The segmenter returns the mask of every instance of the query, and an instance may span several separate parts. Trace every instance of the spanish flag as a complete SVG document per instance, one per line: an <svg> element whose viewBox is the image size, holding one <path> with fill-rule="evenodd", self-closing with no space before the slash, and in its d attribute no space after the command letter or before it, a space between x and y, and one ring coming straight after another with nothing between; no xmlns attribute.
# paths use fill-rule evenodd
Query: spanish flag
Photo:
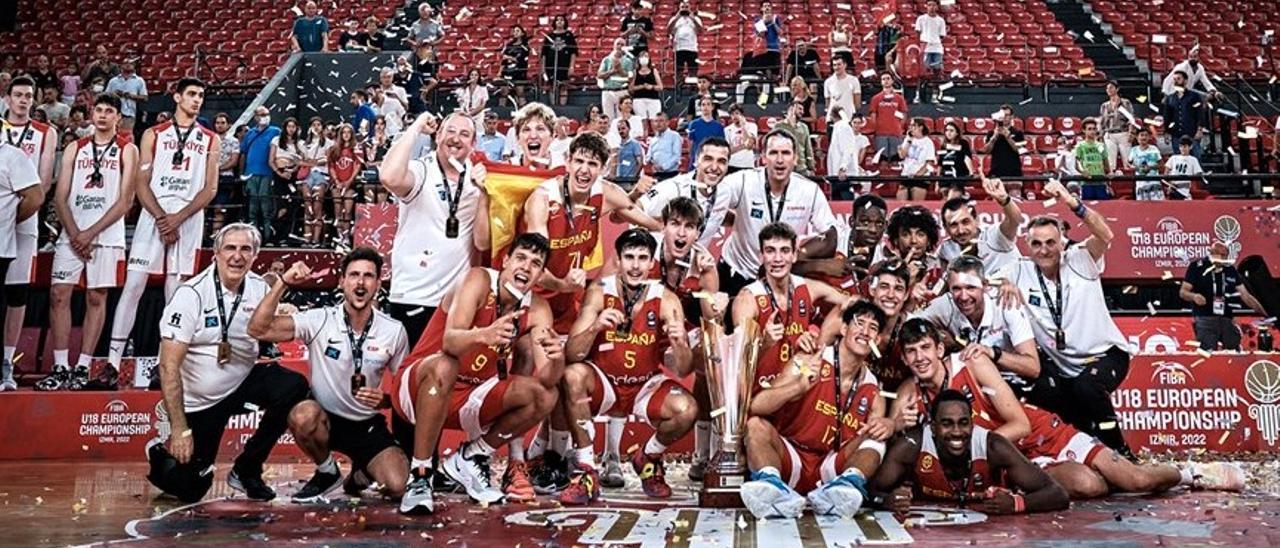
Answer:
<svg viewBox="0 0 1280 548"><path fill-rule="evenodd" d="M528 197L538 185L544 181L564 174L564 168L545 170L503 163L496 163L487 160L483 162L487 171L485 186L489 199L489 210L491 237L491 256L496 264L505 253L507 247L514 239L517 234L518 224L523 215L524 204Z"/></svg>

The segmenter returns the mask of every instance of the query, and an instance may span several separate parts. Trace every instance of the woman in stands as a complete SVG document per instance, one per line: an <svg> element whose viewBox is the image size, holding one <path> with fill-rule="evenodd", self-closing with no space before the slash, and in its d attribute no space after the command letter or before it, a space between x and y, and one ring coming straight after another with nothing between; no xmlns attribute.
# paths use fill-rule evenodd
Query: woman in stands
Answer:
<svg viewBox="0 0 1280 548"><path fill-rule="evenodd" d="M326 138L324 124L320 117L312 117L309 122L309 127L306 139L299 146L301 156L298 169L298 190L302 197L305 208L305 219L306 226L303 234L308 245L312 247L318 246L323 233L324 219L324 199L329 182L328 153L333 142Z"/></svg>
<svg viewBox="0 0 1280 548"><path fill-rule="evenodd" d="M366 169L376 172L392 143L392 139L387 135L386 126L386 120L384 116L380 115L375 118L374 134L367 139L361 144L358 156L363 160ZM365 190L365 201L369 203L384 203L388 200L385 188L380 185L376 177L370 182L366 181Z"/></svg>
<svg viewBox="0 0 1280 548"><path fill-rule="evenodd" d="M639 54L637 68L632 74L629 84L630 93L634 100L634 109L637 114L646 121L661 111L661 102L662 80L652 62L649 51L644 51Z"/></svg>
<svg viewBox="0 0 1280 548"><path fill-rule="evenodd" d="M271 139L269 153L269 164L275 175L273 187L275 196L286 196L291 194L295 183L298 169L302 156L299 142L301 137L300 125L296 118L288 117L285 122L281 134ZM286 201L280 200L275 217L276 222L288 215L288 207Z"/></svg>
<svg viewBox="0 0 1280 548"><path fill-rule="evenodd" d="M841 23L830 31L828 35L828 39L832 50L832 58L839 57L844 59L847 66L852 73L854 65L854 60L851 49L851 37L848 23Z"/></svg>
<svg viewBox="0 0 1280 548"><path fill-rule="evenodd" d="M355 186L356 177L362 170L363 164L357 151L357 144L353 127L344 123L338 127L335 143L328 151L328 162L333 188L332 192L338 237L345 240L349 236L356 193Z"/></svg>
<svg viewBox="0 0 1280 548"><path fill-rule="evenodd" d="M908 130L908 134L899 147L899 156L903 159L901 173L902 177L921 178L932 175L937 162L935 146L928 134L928 130L922 119L916 118L911 121ZM897 199L914 201L925 200L927 193L928 181L916 179L901 182L897 192Z"/></svg>
<svg viewBox="0 0 1280 548"><path fill-rule="evenodd" d="M542 47L541 57L543 62L543 72L544 78L554 89L557 94L557 104L564 105L568 89L562 84L568 80L573 61L578 52L576 37L573 32L569 30L567 20L564 15L556 15L552 21L552 30L548 33L544 33L545 38Z"/></svg>
<svg viewBox="0 0 1280 548"><path fill-rule="evenodd" d="M800 103L803 107L801 118L810 129L816 129L816 101L807 83L801 77L797 76L792 78L789 84L790 90L793 97L792 101Z"/></svg>
<svg viewBox="0 0 1280 548"><path fill-rule="evenodd" d="M524 86L528 80L529 56L530 51L528 39L524 27L520 25L516 25L511 28L511 35L500 51L501 59L501 77L510 87L503 86L498 93L509 98L510 90L515 89L515 107L518 108L525 103Z"/></svg>
<svg viewBox="0 0 1280 548"><path fill-rule="evenodd" d="M976 171L970 144L964 137L958 123L954 121L948 121L945 126L942 144L942 150L939 154L939 171L943 188L939 190L945 193L944 200L966 196L967 179Z"/></svg>

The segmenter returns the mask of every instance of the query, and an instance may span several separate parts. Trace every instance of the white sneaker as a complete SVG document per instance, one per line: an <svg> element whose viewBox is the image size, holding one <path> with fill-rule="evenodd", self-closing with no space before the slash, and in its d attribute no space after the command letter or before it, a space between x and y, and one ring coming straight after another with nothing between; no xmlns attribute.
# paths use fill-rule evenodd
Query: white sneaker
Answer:
<svg viewBox="0 0 1280 548"><path fill-rule="evenodd" d="M434 474L431 470L423 470L421 474L418 469L411 469L405 492L402 498L399 508L399 513L412 515L419 514L430 514L434 512L434 507L432 487L432 478Z"/></svg>
<svg viewBox="0 0 1280 548"><path fill-rule="evenodd" d="M855 485L860 478L850 475L842 475L832 481L822 485L812 491L808 495L808 500L812 504L814 513L822 515L831 515L848 518L852 518L861 507L864 500L863 492Z"/></svg>
<svg viewBox="0 0 1280 548"><path fill-rule="evenodd" d="M1193 485L1198 488L1211 490L1240 491L1244 489L1245 477L1243 469L1235 463L1223 462L1215 462L1211 463L1191 463L1192 474L1194 478Z"/></svg>
<svg viewBox="0 0 1280 548"><path fill-rule="evenodd" d="M600 477L601 485L607 488L621 488L625 486L625 481L619 459L616 456L610 455L605 457L603 472Z"/></svg>
<svg viewBox="0 0 1280 548"><path fill-rule="evenodd" d="M15 391L19 388L13 376L13 364L7 361L5 361L0 367L0 392Z"/></svg>
<svg viewBox="0 0 1280 548"><path fill-rule="evenodd" d="M470 497L478 503L496 503L504 497L502 491L492 488L489 471L489 458L478 455L469 459L463 458L462 455L466 446L465 445L443 462L443 471L452 479L462 486Z"/></svg>
<svg viewBox="0 0 1280 548"><path fill-rule="evenodd" d="M754 473L752 481L745 482L740 489L740 495L744 504L757 519L778 518L795 518L800 516L803 512L806 502L805 498L787 485L779 477L769 474Z"/></svg>

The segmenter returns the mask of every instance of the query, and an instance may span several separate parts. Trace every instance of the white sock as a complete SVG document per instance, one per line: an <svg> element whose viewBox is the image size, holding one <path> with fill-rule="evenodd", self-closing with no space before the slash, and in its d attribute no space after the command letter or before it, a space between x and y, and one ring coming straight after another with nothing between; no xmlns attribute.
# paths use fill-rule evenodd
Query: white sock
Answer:
<svg viewBox="0 0 1280 548"><path fill-rule="evenodd" d="M128 340L112 339L109 344L108 361L112 367L118 370L120 366L125 348Z"/></svg>
<svg viewBox="0 0 1280 548"><path fill-rule="evenodd" d="M523 437L517 436L512 439L508 444L509 458L514 461L520 461L522 462L526 460L526 454Z"/></svg>
<svg viewBox="0 0 1280 548"><path fill-rule="evenodd" d="M567 431L561 431L552 429L550 435L550 446L552 450L563 456L567 456L572 448L572 435Z"/></svg>
<svg viewBox="0 0 1280 548"><path fill-rule="evenodd" d="M859 469L855 467L849 467L840 475L847 475L851 474L860 477L864 480L866 479L865 474Z"/></svg>
<svg viewBox="0 0 1280 548"><path fill-rule="evenodd" d="M549 426L543 426L539 430L534 439L526 450L525 455L527 459L534 459L543 455L550 444L550 430Z"/></svg>
<svg viewBox="0 0 1280 548"><path fill-rule="evenodd" d="M615 457L620 459L620 446L627 419L624 417L609 417L606 426L606 445L604 451L604 455Z"/></svg>
<svg viewBox="0 0 1280 548"><path fill-rule="evenodd" d="M1181 477L1178 485L1191 485L1194 481L1194 472L1193 465L1187 465L1179 469Z"/></svg>
<svg viewBox="0 0 1280 548"><path fill-rule="evenodd" d="M3 346L3 358L5 362L12 364L17 351L16 346Z"/></svg>
<svg viewBox="0 0 1280 548"><path fill-rule="evenodd" d="M54 362L54 367L69 367L69 350L64 349L60 350L55 349L53 352Z"/></svg>
<svg viewBox="0 0 1280 548"><path fill-rule="evenodd" d="M664 453L667 448L667 446L659 441L656 432L647 442L644 448L644 455L649 456L660 455Z"/></svg>
<svg viewBox="0 0 1280 548"><path fill-rule="evenodd" d="M434 461L433 457L429 457L425 459L421 459L414 457L411 461L411 469L434 469Z"/></svg>
<svg viewBox="0 0 1280 548"><path fill-rule="evenodd" d="M575 450L577 462L591 467L592 468L597 468L593 445L589 445Z"/></svg>
<svg viewBox="0 0 1280 548"><path fill-rule="evenodd" d="M77 370L82 368L86 369L90 367L91 356L87 353L82 352L79 356L76 366Z"/></svg>
<svg viewBox="0 0 1280 548"><path fill-rule="evenodd" d="M325 460L317 465L317 471L320 472L332 474L338 473L339 469L332 453L329 453Z"/></svg>
<svg viewBox="0 0 1280 548"><path fill-rule="evenodd" d="M711 421L704 421L700 420L695 423L695 453L694 451L695 460L704 462L709 460L710 452L710 442L712 425Z"/></svg>
<svg viewBox="0 0 1280 548"><path fill-rule="evenodd" d="M471 458L477 455L488 457L494 453L495 449L485 442L482 437L470 442L463 448L462 455L463 458Z"/></svg>
<svg viewBox="0 0 1280 548"><path fill-rule="evenodd" d="M767 466L762 468L758 471L760 474L767 475L771 475L779 478L781 477L780 472L776 467L771 466Z"/></svg>

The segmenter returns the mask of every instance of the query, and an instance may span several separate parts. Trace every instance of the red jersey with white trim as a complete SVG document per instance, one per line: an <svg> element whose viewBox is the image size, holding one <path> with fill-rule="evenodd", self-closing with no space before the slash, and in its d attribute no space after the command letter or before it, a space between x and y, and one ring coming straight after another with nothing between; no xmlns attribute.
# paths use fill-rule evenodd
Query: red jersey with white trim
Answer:
<svg viewBox="0 0 1280 548"><path fill-rule="evenodd" d="M686 321L686 327L692 329L699 326L696 319L701 318L700 300L692 295L702 290L700 273L696 270L697 249L691 249L689 253L685 258L677 260L676 264L672 265L664 264L662 241L659 237L654 263L649 273L651 279L658 280L676 295L680 300Z"/></svg>
<svg viewBox="0 0 1280 548"><path fill-rule="evenodd" d="M836 436L838 423L840 443L856 438L858 431L867 420L879 391L878 380L865 366L860 376L855 379L851 393L842 393L838 403L835 395L839 387L839 380L833 364L834 358L833 352L828 348L820 365L819 378L800 399L787 403L772 415L772 421L781 435L800 448L819 453L838 450Z"/></svg>
<svg viewBox="0 0 1280 548"><path fill-rule="evenodd" d="M784 337L770 348L764 349L757 364L756 377L756 390L762 387L762 383L769 383L781 373L783 367L790 362L794 355L796 347L796 340L813 325L816 316L815 303L804 278L792 274L791 281L793 290L788 309L781 314L784 327ZM764 324L774 312L774 300L770 298L771 292L763 280L757 280L745 288L754 298L756 306L756 317L763 330Z"/></svg>
<svg viewBox="0 0 1280 548"><path fill-rule="evenodd" d="M4 122L4 138L6 142L22 150L25 155L33 162L39 176L40 161L46 147L55 147L57 142L57 134L56 129L52 130L50 125L31 119L27 124L19 126ZM33 215L18 223L16 233L32 236L38 235L38 215ZM41 181L46 184L51 181Z"/></svg>
<svg viewBox="0 0 1280 548"><path fill-rule="evenodd" d="M94 145L94 136L90 135L75 142L73 169L67 203L77 227L83 231L101 219L120 197L123 174L123 159L125 147L129 145L128 140L118 136L105 145ZM125 221L121 218L97 235L93 244L106 247L125 247ZM100 180L93 179L96 152ZM64 228L60 236L60 241L70 242L70 237Z"/></svg>
<svg viewBox="0 0 1280 548"><path fill-rule="evenodd" d="M481 384L498 375L499 348L490 345L472 344L458 357L459 367L457 382L475 385ZM444 308L440 308L431 319L422 336L403 363L411 364L443 350L443 337L448 324L448 311ZM485 298L485 302L476 312L473 322L473 328L482 328L490 325L500 316L498 308L498 270L484 269L489 276L491 289ZM519 332L523 334L528 332L528 313L521 315L517 323ZM520 304L520 308L527 308L532 301L532 293L526 293ZM508 362L508 368L513 368L515 364Z"/></svg>
<svg viewBox="0 0 1280 548"><path fill-rule="evenodd" d="M181 128L171 121L154 127L154 134L151 178L149 186L161 207L168 212L175 212L192 202L205 185L205 174L215 133L194 122L191 126ZM178 154L180 147L182 154Z"/></svg>
<svg viewBox="0 0 1280 548"><path fill-rule="evenodd" d="M546 224L551 251L545 266L546 271L559 278L564 278L572 268L582 268L595 251L602 229L601 216L604 206L604 185L599 179L591 187L589 197L585 204L572 204L572 212L567 205L568 199L563 193L565 177L558 177L544 181L538 186L546 192L548 199L548 217ZM539 289L539 294L547 297L555 321L554 328L559 333L568 333L576 317L581 294L558 293L551 294ZM527 224L521 215L516 234L527 232Z"/></svg>
<svg viewBox="0 0 1280 548"><path fill-rule="evenodd" d="M328 167L331 175L335 181L352 181L359 167L355 150L352 148L339 149L335 157L329 162Z"/></svg>
<svg viewBox="0 0 1280 548"><path fill-rule="evenodd" d="M660 373L664 355L669 345L667 338L662 328L662 299L666 287L659 283L646 283L641 289L643 294L635 305L630 320L629 332L621 333L616 328L603 331L598 334L587 359L596 365L615 386L639 386ZM626 314L624 294L625 290L615 274L599 280L603 287L604 309L614 309Z"/></svg>
<svg viewBox="0 0 1280 548"><path fill-rule="evenodd" d="M939 452L930 427L922 428L921 449L917 457L915 469L916 493L928 498L949 501L970 500L981 500L985 498L985 491L990 487L1005 487L1004 474L992 475L987 456L989 430L975 425L970 436L970 463L969 470L964 479L955 481L948 479L938 456Z"/></svg>

